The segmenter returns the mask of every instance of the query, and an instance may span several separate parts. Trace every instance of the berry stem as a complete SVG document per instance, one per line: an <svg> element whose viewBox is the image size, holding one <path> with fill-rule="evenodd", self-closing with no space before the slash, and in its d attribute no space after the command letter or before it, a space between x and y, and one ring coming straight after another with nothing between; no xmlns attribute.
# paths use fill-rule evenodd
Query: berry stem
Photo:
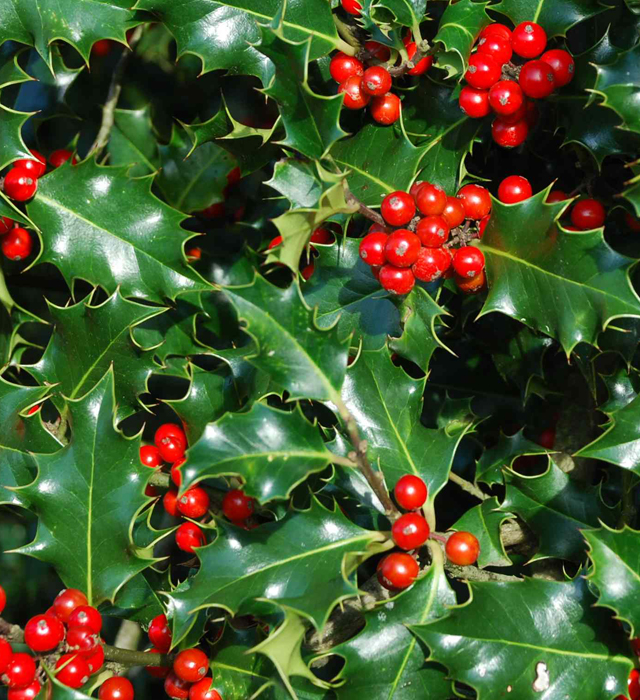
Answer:
<svg viewBox="0 0 640 700"><path fill-rule="evenodd" d="M426 40L419 40L416 36L417 50L412 59L410 60L406 57L399 66L388 66L387 69L392 77L398 77L403 75L416 66L425 56L433 55L441 49L438 45L430 46Z"/></svg>
<svg viewBox="0 0 640 700"><path fill-rule="evenodd" d="M340 37L336 46L337 49L350 56L355 56L362 46L353 34L349 25L344 22L334 13L333 17L336 28Z"/></svg>
<svg viewBox="0 0 640 700"><path fill-rule="evenodd" d="M446 543L447 538L443 535L439 533L432 531L431 530L429 537L429 538L437 541L442 543Z"/></svg>
<svg viewBox="0 0 640 700"><path fill-rule="evenodd" d="M381 215L361 202L351 193L345 179L344 183L345 193L345 199L347 203L357 205L359 209L359 213L374 222L382 226L386 226L386 223Z"/></svg>

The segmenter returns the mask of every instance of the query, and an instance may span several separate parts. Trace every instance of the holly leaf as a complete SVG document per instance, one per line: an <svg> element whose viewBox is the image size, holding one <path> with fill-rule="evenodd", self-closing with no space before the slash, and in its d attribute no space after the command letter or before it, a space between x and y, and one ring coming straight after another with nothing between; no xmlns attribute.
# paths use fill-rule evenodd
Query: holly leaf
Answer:
<svg viewBox="0 0 640 700"><path fill-rule="evenodd" d="M269 374L275 383L290 393L290 400L305 398L320 400L332 400L340 391L346 370L349 339L341 338L337 326L324 331L317 326L314 313L306 306L297 282L284 289L277 288L257 274L252 284L244 287L230 287L225 290L239 317L246 324L246 331L255 341L254 354L246 359L257 368Z"/></svg>
<svg viewBox="0 0 640 700"><path fill-rule="evenodd" d="M287 498L293 489L311 474L321 471L331 462L332 454L326 447L317 427L308 422L299 408L293 411L281 411L256 402L247 413L227 413L216 422L207 425L202 436L187 452L187 463L182 467L185 488L203 479L211 477L234 476L242 478L245 492L262 503L278 498Z"/></svg>
<svg viewBox="0 0 640 700"><path fill-rule="evenodd" d="M490 290L480 315L500 311L560 341L568 356L579 342L595 343L598 335L615 317L640 315L640 300L632 288L629 278L629 269L635 261L617 253L605 242L602 229L586 232L561 231L555 221L566 205L562 203L549 205L545 203L548 189L516 205L506 205L494 200L492 215L479 248L485 253ZM571 310L576 308L585 309L578 318Z"/></svg>
<svg viewBox="0 0 640 700"><path fill-rule="evenodd" d="M37 194L27 207L28 213L40 232L43 248L36 262L54 264L70 286L78 277L101 286L111 293L120 285L122 295L143 297L149 301L161 302L166 296L173 299L181 292L209 288L208 284L187 264L181 247L191 235L179 227L184 216L150 194L150 179L128 179L124 167L103 167L90 159L73 166L68 163L40 179Z"/></svg>
<svg viewBox="0 0 640 700"><path fill-rule="evenodd" d="M598 589L598 605L612 609L617 617L630 625L629 638L635 638L640 627L640 617L638 616L637 597L640 584L640 561L638 545L640 533L626 526L621 530L615 530L604 525L599 529L585 532L584 536L589 546L589 556L594 566L587 577Z"/></svg>
<svg viewBox="0 0 640 700"><path fill-rule="evenodd" d="M38 477L33 483L19 490L19 495L27 498L32 511L38 516L38 528L34 541L17 551L53 565L67 587L78 588L84 592L93 606L107 600L113 601L118 591L124 584L153 563L151 553L135 547L131 538L132 523L136 515L148 500L143 494L150 470L139 462L139 439L127 439L114 428L116 410L113 369L110 369L93 389L82 398L68 401L69 419L73 429L71 442L52 455L37 455Z"/></svg>
<svg viewBox="0 0 640 700"><path fill-rule="evenodd" d="M142 108L133 110L123 109L115 109L114 114L114 123L107 146L111 165L131 166L128 171L130 177L139 177L155 173L160 166L160 162L157 139L154 132L150 114L150 104Z"/></svg>
<svg viewBox="0 0 640 700"><path fill-rule="evenodd" d="M608 395L608 400L599 406L598 410L608 414L612 414L628 405L638 394L638 390L640 387L640 375L632 370L629 374L625 368L621 368L609 375L599 375L606 387Z"/></svg>
<svg viewBox="0 0 640 700"><path fill-rule="evenodd" d="M539 455L548 453L546 449L524 437L523 429L510 436L500 434L497 444L483 453L476 465L476 481L484 483L490 486L503 483L502 474L504 468L510 468L517 457L524 455Z"/></svg>
<svg viewBox="0 0 640 700"><path fill-rule="evenodd" d="M317 205L323 193L327 189L324 182L318 177L318 173L315 163L292 158L280 159L275 163L272 178L265 183L288 199L292 207L299 208L312 208Z"/></svg>
<svg viewBox="0 0 640 700"><path fill-rule="evenodd" d="M330 246L314 246L319 255L314 264L315 268L313 277L302 287L306 303L316 309L316 322L320 328L330 328L336 324L341 338L352 334L352 345L362 342L364 349L373 350L383 347L388 335L401 335L398 309L373 275L370 267L361 260L359 254L359 239L341 238Z"/></svg>
<svg viewBox="0 0 640 700"><path fill-rule="evenodd" d="M173 644L177 643L187 632L196 611L208 607L219 607L233 613L242 605L243 611L250 612L255 599L267 600L291 608L313 623L318 628L322 627L332 609L338 602L355 594L357 590L348 577L374 544L385 539L381 533L364 530L348 520L338 509L330 512L313 499L309 510L289 512L281 521L261 525L249 532L222 521L217 522L219 536L213 543L198 550L201 565L197 574L179 585L169 597L173 624Z"/></svg>
<svg viewBox="0 0 640 700"><path fill-rule="evenodd" d="M620 319L616 319L615 324L607 328L605 332L601 334L598 340L598 347L603 351L613 351L619 353L628 365L632 363L640 342L640 321L636 318L624 318Z"/></svg>
<svg viewBox="0 0 640 700"><path fill-rule="evenodd" d="M465 603L451 609L448 616L425 625L413 625L410 629L431 649L429 659L444 664L453 678L472 687L478 694L478 700L488 700L500 693L524 700L537 700L541 698L580 697L584 700L600 700L624 693L632 662L625 653L625 641L622 631L612 626L607 612L592 607L593 599L583 578L577 577L574 581L562 582L533 579L511 582L477 582L470 584L471 598ZM501 610L500 616L487 617L488 610ZM553 610L552 635L549 620L549 610ZM508 659L508 663L494 663L497 657Z"/></svg>
<svg viewBox="0 0 640 700"><path fill-rule="evenodd" d="M450 529L457 531L472 532L480 542L480 553L478 559L478 567L483 568L490 566L497 567L506 567L512 565L503 545L500 532L502 523L514 515L505 511L504 508L500 509L497 498L489 498L466 512Z"/></svg>
<svg viewBox="0 0 640 700"><path fill-rule="evenodd" d="M597 65L597 80L593 91L603 98L603 106L610 108L623 120L622 129L640 133L640 118L638 114L637 105L640 93L640 69L639 65L640 47L636 46L628 51L620 52L613 63L606 65Z"/></svg>
<svg viewBox="0 0 640 700"><path fill-rule="evenodd" d="M102 378L110 366L114 367L114 386L118 419L122 419L140 409L139 395L145 392L150 374L157 368L153 360L153 353L147 352L134 340L132 333L133 328L144 321L163 313L164 309L136 303L126 300L117 291L104 302L95 306L91 304L93 294L74 305L61 308L48 301L48 307L55 329L39 363L24 367L42 384L57 385L53 400L60 411L64 410L66 399L74 399L83 395Z"/></svg>
<svg viewBox="0 0 640 700"><path fill-rule="evenodd" d="M100 610L103 615L130 620L147 626L155 616L165 613L157 591L167 588L160 580L161 576L151 569L147 569L130 579L118 592L113 605L103 604Z"/></svg>
<svg viewBox="0 0 640 700"><path fill-rule="evenodd" d="M4 169L7 165L19 159L32 157L23 140L22 135L22 128L25 123L34 113L19 112L0 104L0 169Z"/></svg>
<svg viewBox="0 0 640 700"><path fill-rule="evenodd" d="M567 31L576 24L605 11L606 7L602 5L596 0L533 0L503 0L496 5L492 5L491 9L509 17L515 25L528 21L536 22L544 28L549 38L556 36L566 36Z"/></svg>
<svg viewBox="0 0 640 700"><path fill-rule="evenodd" d="M540 476L523 476L510 469L505 470L506 496L500 507L503 512L513 512L519 515L536 534L538 539L538 548L533 560L551 556L579 562L584 558L584 543L581 531L597 528L601 522L608 524L614 523L619 513L619 507L608 508L600 498L600 488L571 479L569 475L562 471L551 457L547 471Z"/></svg>

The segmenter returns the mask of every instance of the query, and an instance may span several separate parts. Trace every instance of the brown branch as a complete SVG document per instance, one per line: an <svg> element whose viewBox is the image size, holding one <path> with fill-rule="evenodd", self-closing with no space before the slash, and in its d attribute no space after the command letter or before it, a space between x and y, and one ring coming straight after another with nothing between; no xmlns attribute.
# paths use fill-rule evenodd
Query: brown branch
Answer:
<svg viewBox="0 0 640 700"><path fill-rule="evenodd" d="M159 654L148 652L135 651L112 646L104 644L105 657L105 661L114 662L126 667L143 666L160 666L171 667L176 654Z"/></svg>
<svg viewBox="0 0 640 700"><path fill-rule="evenodd" d="M345 180L344 184L345 192L345 200L350 204L357 204L359 209L359 213L375 223L386 227L386 223L381 215L361 202L351 193Z"/></svg>
<svg viewBox="0 0 640 700"><path fill-rule="evenodd" d="M438 45L430 46L428 42L424 39L418 47L416 52L411 60L407 60L398 66L386 67L392 77L399 77L405 74L412 69L424 58L440 51L440 46Z"/></svg>

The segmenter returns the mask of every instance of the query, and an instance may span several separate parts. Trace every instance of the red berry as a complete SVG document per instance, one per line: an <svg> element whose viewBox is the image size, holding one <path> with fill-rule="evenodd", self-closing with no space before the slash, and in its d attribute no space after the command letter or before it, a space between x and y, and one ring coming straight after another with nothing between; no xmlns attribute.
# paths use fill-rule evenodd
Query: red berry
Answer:
<svg viewBox="0 0 640 700"><path fill-rule="evenodd" d="M6 605L6 593L3 587L1 585L0 588L0 614L2 613Z"/></svg>
<svg viewBox="0 0 640 700"><path fill-rule="evenodd" d="M0 216L0 235L4 235L14 227L15 222L7 217Z"/></svg>
<svg viewBox="0 0 640 700"><path fill-rule="evenodd" d="M408 75L413 76L418 76L424 74L431 66L434 60L432 55L428 55L419 60L414 67L407 72ZM417 51L417 46L415 42L410 42L406 44L407 55L409 60L412 61Z"/></svg>
<svg viewBox="0 0 640 700"><path fill-rule="evenodd" d="M510 114L500 114L501 120L506 124L514 124L527 118L528 108L529 104L531 104L523 94L523 100L519 108Z"/></svg>
<svg viewBox="0 0 640 700"><path fill-rule="evenodd" d="M168 490L165 494L163 498L163 506L166 512L170 515L174 517L178 516L177 501L177 490Z"/></svg>
<svg viewBox="0 0 640 700"><path fill-rule="evenodd" d="M162 614L155 617L149 626L148 635L150 641L153 645L160 653L164 653L168 652L171 646L172 634L165 615Z"/></svg>
<svg viewBox="0 0 640 700"><path fill-rule="evenodd" d="M485 286L486 280L484 269L476 276L472 278L466 278L455 275L454 280L458 288L465 294L474 294L483 290Z"/></svg>
<svg viewBox="0 0 640 700"><path fill-rule="evenodd" d="M315 270L315 264L311 263L301 268L300 273L304 280L307 281L312 277Z"/></svg>
<svg viewBox="0 0 640 700"><path fill-rule="evenodd" d="M336 82L341 83L353 76L362 76L364 72L364 67L361 61L354 57L339 52L332 57L329 68L331 76Z"/></svg>
<svg viewBox="0 0 640 700"><path fill-rule="evenodd" d="M11 659L13 655L13 651L11 646L9 642L4 638L0 638L0 676L8 666Z"/></svg>
<svg viewBox="0 0 640 700"><path fill-rule="evenodd" d="M482 251L473 246L464 246L456 250L453 259L453 267L456 274L465 278L471 278L477 276L484 269L485 261Z"/></svg>
<svg viewBox="0 0 640 700"><path fill-rule="evenodd" d="M640 700L640 671L637 669L632 669L629 676L628 681L628 694L629 700Z"/></svg>
<svg viewBox="0 0 640 700"><path fill-rule="evenodd" d="M413 288L415 284L415 278L411 268L400 268L386 263L380 270L379 280L382 287L389 292L400 295L408 294Z"/></svg>
<svg viewBox="0 0 640 700"><path fill-rule="evenodd" d="M546 203L554 203L564 201L569 198L568 194L561 190L552 190L547 196Z"/></svg>
<svg viewBox="0 0 640 700"><path fill-rule="evenodd" d="M192 685L189 694L189 700L223 700L216 689L212 687L213 678L207 677Z"/></svg>
<svg viewBox="0 0 640 700"><path fill-rule="evenodd" d="M388 262L397 267L409 267L416 261L421 245L420 239L417 235L406 229L398 229L388 236L385 248L385 255Z"/></svg>
<svg viewBox="0 0 640 700"><path fill-rule="evenodd" d="M513 52L510 39L506 39L496 34L489 34L489 35L481 37L478 43L478 53L482 53L488 55L492 58L501 66L510 61Z"/></svg>
<svg viewBox="0 0 640 700"><path fill-rule="evenodd" d="M629 212L625 212L624 218L626 226L634 233L640 232L640 220L633 216ZM548 197L546 201L549 201ZM1 613L1 607L0 610Z"/></svg>
<svg viewBox="0 0 640 700"><path fill-rule="evenodd" d="M500 184L498 190L498 197L501 202L511 204L523 201L532 196L532 189L528 180L521 176L513 175L505 178Z"/></svg>
<svg viewBox="0 0 640 700"><path fill-rule="evenodd" d="M163 465L163 461L157 448L152 445L142 445L139 450L140 460L142 464L148 467L153 468L161 467Z"/></svg>
<svg viewBox="0 0 640 700"><path fill-rule="evenodd" d="M59 167L69 160L72 156L72 151L65 149L58 149L51 153L49 157L49 163L55 168ZM73 157L72 163L74 166L77 162L77 159Z"/></svg>
<svg viewBox="0 0 640 700"><path fill-rule="evenodd" d="M471 118L481 118L488 115L491 110L489 102L489 91L485 89L478 89L466 84L461 90L459 97L459 104L462 110Z"/></svg>
<svg viewBox="0 0 640 700"><path fill-rule="evenodd" d="M14 162L13 167L19 167L23 168L32 174L35 178L39 178L46 173L46 160L44 156L34 149L30 149L30 151L34 157L34 159L24 158L25 159L20 159Z"/></svg>
<svg viewBox="0 0 640 700"><path fill-rule="evenodd" d="M0 245L5 256L11 260L18 261L28 257L32 250L33 245L31 236L26 229L19 227L15 227L1 237L0 241Z"/></svg>
<svg viewBox="0 0 640 700"><path fill-rule="evenodd" d="M209 507L210 499L206 491L202 488L196 486L186 491L178 500L178 510L183 516L195 519L202 517L207 513Z"/></svg>
<svg viewBox="0 0 640 700"><path fill-rule="evenodd" d="M232 170L228 172L226 177L227 179L227 186L232 186L239 182L242 177L242 171L239 166L235 166Z"/></svg>
<svg viewBox="0 0 640 700"><path fill-rule="evenodd" d="M70 626L67 631L66 638L66 644L68 652L75 652L84 657L92 656L98 646L100 641L99 636L88 627L72 627Z"/></svg>
<svg viewBox="0 0 640 700"><path fill-rule="evenodd" d="M148 666L145 667L147 671L152 677L157 678L165 678L169 675L170 671L169 667L161 666ZM149 650L148 649L148 653L163 654L160 650L153 648Z"/></svg>
<svg viewBox="0 0 640 700"><path fill-rule="evenodd" d="M378 123L384 125L390 125L394 123L399 119L401 110L401 99L394 94L389 92L385 95L373 98L370 107L370 113L373 119Z"/></svg>
<svg viewBox="0 0 640 700"><path fill-rule="evenodd" d="M375 58L381 62L385 62L389 60L391 53L389 47L386 46L378 42L370 40L365 42L364 46L365 50L370 54L372 58Z"/></svg>
<svg viewBox="0 0 640 700"><path fill-rule="evenodd" d="M427 216L437 216L442 214L447 202L447 196L445 191L437 184L423 183L415 197L417 206L421 213Z"/></svg>
<svg viewBox="0 0 640 700"><path fill-rule="evenodd" d="M106 39L102 39L95 42L92 47L91 50L92 55L96 55L102 57L107 56L111 51L113 47L114 42L110 40Z"/></svg>
<svg viewBox="0 0 640 700"><path fill-rule="evenodd" d="M29 648L38 653L52 650L58 646L64 638L65 634L64 624L55 616L45 614L32 617L27 623L24 630L24 636L25 642Z"/></svg>
<svg viewBox="0 0 640 700"><path fill-rule="evenodd" d="M4 182L4 191L8 197L17 201L25 201L31 199L34 195L37 189L37 180L31 172L23 168L12 168L5 177Z"/></svg>
<svg viewBox="0 0 640 700"><path fill-rule="evenodd" d="M418 279L424 282L429 283L443 277L452 264L452 257L450 251L444 248L422 248L419 253L417 261L412 267L413 274Z"/></svg>
<svg viewBox="0 0 640 700"><path fill-rule="evenodd" d="M524 100L524 96L521 88L515 81L509 80L500 80L492 86L489 92L489 103L494 112L500 115L509 115L515 113L522 107Z"/></svg>
<svg viewBox="0 0 640 700"><path fill-rule="evenodd" d="M99 700L134 700L134 689L132 684L127 678L120 676L112 676L105 681L101 686L98 695Z"/></svg>
<svg viewBox="0 0 640 700"><path fill-rule="evenodd" d="M548 428L540 433L537 441L539 445L547 449L553 449L555 443L556 435L556 430L553 428Z"/></svg>
<svg viewBox="0 0 640 700"><path fill-rule="evenodd" d="M348 13L354 15L360 15L362 8L361 4L356 0L341 0L341 4L344 10Z"/></svg>
<svg viewBox="0 0 640 700"><path fill-rule="evenodd" d="M29 653L19 652L12 655L6 668L1 678L2 682L10 688L19 688L27 686L34 680L36 672L36 666L34 658Z"/></svg>
<svg viewBox="0 0 640 700"><path fill-rule="evenodd" d="M182 482L182 476L181 469L182 465L186 462L186 458L177 459L171 467L170 473L171 479L176 486L181 486Z"/></svg>
<svg viewBox="0 0 640 700"><path fill-rule="evenodd" d="M392 226L403 226L409 223L415 215L416 207L413 197L408 193L401 191L395 191L385 197L381 205L381 213L385 221Z"/></svg>
<svg viewBox="0 0 640 700"><path fill-rule="evenodd" d="M372 97L362 89L362 78L358 76L353 76L344 81L338 86L338 94L344 94L344 105L347 109L356 110L363 109L369 102Z"/></svg>
<svg viewBox="0 0 640 700"><path fill-rule="evenodd" d="M510 29L504 25L499 23L492 23L483 29L480 34L480 38L495 35L499 36L506 40L510 41L512 33Z"/></svg>
<svg viewBox="0 0 640 700"><path fill-rule="evenodd" d="M573 207L571 211L571 220L574 225L583 230L591 230L603 226L605 221L606 215L605 209L601 203L594 199L584 199L577 202Z"/></svg>
<svg viewBox="0 0 640 700"><path fill-rule="evenodd" d="M185 449L185 445L183 441L175 437L168 436L163 439L158 447L159 454L163 460L169 463L173 463L184 457Z"/></svg>
<svg viewBox="0 0 640 700"><path fill-rule="evenodd" d="M380 232L373 232L366 235L360 242L359 251L360 257L366 264L374 266L380 266L386 263L386 259L384 250L388 238L388 234Z"/></svg>
<svg viewBox="0 0 640 700"><path fill-rule="evenodd" d="M164 423L156 431L154 437L154 443L159 449L163 440L170 436L183 442L186 450L187 440L186 435L182 427L175 423Z"/></svg>
<svg viewBox="0 0 640 700"><path fill-rule="evenodd" d="M465 79L469 85L476 88L483 89L488 89L500 79L501 75L501 67L492 57L486 54L476 53L469 58L469 66L465 74Z"/></svg>
<svg viewBox="0 0 640 700"><path fill-rule="evenodd" d="M396 501L400 507L406 510L415 510L423 506L427 498L427 487L424 481L420 477L410 474L408 474L401 477L395 485L394 493Z"/></svg>
<svg viewBox="0 0 640 700"><path fill-rule="evenodd" d="M373 66L366 69L363 75L362 82L362 87L365 92L372 96L378 96L385 95L391 89L392 83L392 79L390 73L383 66Z"/></svg>
<svg viewBox="0 0 640 700"><path fill-rule="evenodd" d="M532 22L523 22L513 29L511 39L512 47L514 52L523 58L530 59L540 55L545 49L547 42L547 36L545 31L539 24Z"/></svg>
<svg viewBox="0 0 640 700"><path fill-rule="evenodd" d="M215 203L197 213L203 218L210 219L219 218L224 217L225 213L225 207L224 203Z"/></svg>
<svg viewBox="0 0 640 700"><path fill-rule="evenodd" d="M276 236L270 241L268 245L267 250L270 250L278 246L282 243L282 236Z"/></svg>
<svg viewBox="0 0 640 700"><path fill-rule="evenodd" d="M32 680L34 681L25 687L10 689L7 694L7 700L33 700L40 692L42 685L36 680Z"/></svg>
<svg viewBox="0 0 640 700"><path fill-rule="evenodd" d="M198 649L192 648L181 651L174 660L173 667L174 673L181 679L190 683L194 683L203 679L209 669L209 660L206 654Z"/></svg>
<svg viewBox="0 0 640 700"><path fill-rule="evenodd" d="M448 196L442 216L449 226L450 229L459 226L465 220L465 210L462 201L456 197Z"/></svg>
<svg viewBox="0 0 640 700"><path fill-rule="evenodd" d="M314 230L310 238L310 243L325 244L330 244L334 241L334 237L330 230L320 227Z"/></svg>
<svg viewBox="0 0 640 700"><path fill-rule="evenodd" d="M526 139L529 132L529 126L525 118L512 124L507 121L508 117L497 117L492 124L492 135L494 142L503 147L510 148L516 147L522 144Z"/></svg>
<svg viewBox="0 0 640 700"><path fill-rule="evenodd" d="M477 539L472 533L461 531L451 534L447 540L445 547L446 554L449 560L454 564L461 566L471 565L476 562L479 554L480 547Z"/></svg>
<svg viewBox="0 0 640 700"><path fill-rule="evenodd" d="M240 489L236 489L228 492L223 499L222 508L224 515L230 520L244 520L251 516L254 512L255 502L253 498L249 497Z"/></svg>
<svg viewBox="0 0 640 700"><path fill-rule="evenodd" d="M410 189L409 193L414 199L414 201L417 194L422 187L423 185L428 184L424 181L418 181L414 182Z"/></svg>
<svg viewBox="0 0 640 700"><path fill-rule="evenodd" d="M408 513L403 515L394 522L392 528L392 536L396 545L405 550L411 550L421 547L427 540L430 533L430 529L428 524L424 517L417 513Z"/></svg>
<svg viewBox="0 0 640 700"><path fill-rule="evenodd" d="M482 238L487 225L490 219L490 215L487 215L481 219L478 224L478 230L479 238Z"/></svg>
<svg viewBox="0 0 640 700"><path fill-rule="evenodd" d="M548 96L555 90L555 80L553 71L550 65L540 60L529 61L522 66L519 78L519 84L522 90L528 97L535 98L543 98Z"/></svg>
<svg viewBox="0 0 640 700"><path fill-rule="evenodd" d="M206 542L205 535L199 527L193 523L189 522L185 522L180 526L176 532L176 544L180 550L190 553L194 553L194 548L203 546Z"/></svg>
<svg viewBox="0 0 640 700"><path fill-rule="evenodd" d="M188 698L190 686L192 684L179 678L174 672L170 672L167 676L164 685L164 689L167 695L173 700L185 700Z"/></svg>
<svg viewBox="0 0 640 700"><path fill-rule="evenodd" d="M382 559L377 568L378 579L381 585L388 589L401 589L409 587L415 580L419 572L419 568L415 559L408 554L395 552L388 555Z"/></svg>
<svg viewBox="0 0 640 700"><path fill-rule="evenodd" d="M475 220L479 220L491 212L491 198L487 189L479 185L473 184L469 184L462 187L458 192L457 196L462 202L465 212L466 218Z"/></svg>
<svg viewBox="0 0 640 700"><path fill-rule="evenodd" d="M423 246L436 248L442 246L446 241L449 235L450 228L443 216L429 216L420 220L416 229L416 233L420 240Z"/></svg>
<svg viewBox="0 0 640 700"><path fill-rule="evenodd" d="M91 673L92 675L102 668L105 658L105 654L103 644L103 639L97 647L95 651L90 655L85 657Z"/></svg>
<svg viewBox="0 0 640 700"><path fill-rule="evenodd" d="M563 87L572 81L575 73L575 63L571 54L564 50L560 49L552 49L542 54L540 60L547 63L553 70L556 87Z"/></svg>
<svg viewBox="0 0 640 700"><path fill-rule="evenodd" d="M67 622L72 612L79 606L88 605L88 601L85 595L77 589L69 588L61 591L54 600L53 605L56 617L64 623Z"/></svg>

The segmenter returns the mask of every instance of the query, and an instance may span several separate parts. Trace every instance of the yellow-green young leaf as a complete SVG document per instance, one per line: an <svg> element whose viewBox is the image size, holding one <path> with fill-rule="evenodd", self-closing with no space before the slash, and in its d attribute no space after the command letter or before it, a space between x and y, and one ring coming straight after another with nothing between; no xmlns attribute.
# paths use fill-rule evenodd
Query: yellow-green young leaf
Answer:
<svg viewBox="0 0 640 700"><path fill-rule="evenodd" d="M502 0L499 4L493 5L491 9L506 15L510 18L515 25L528 21L536 22L542 26L549 37L561 35L566 37L566 32L574 25L606 10L606 7L596 0Z"/></svg>
<svg viewBox="0 0 640 700"><path fill-rule="evenodd" d="M143 494L151 471L141 464L139 457L139 439L126 439L114 426L115 417L114 374L111 368L95 387L82 398L68 402L68 417L72 432L69 444L53 454L35 456L38 469L38 479L18 492L19 497L26 496L31 510L38 516L38 527L34 541L17 551L53 565L66 586L81 589L93 605L113 599L120 588L129 580L153 563L152 554L134 546L131 535L134 518L148 500Z"/></svg>
<svg viewBox="0 0 640 700"><path fill-rule="evenodd" d="M488 3L476 2L469 0L461 0L456 3L448 3L440 21L439 28L433 42L441 43L446 50L436 54L436 65L447 71L448 77L465 73L472 47L483 28L488 25L491 21L485 10Z"/></svg>

